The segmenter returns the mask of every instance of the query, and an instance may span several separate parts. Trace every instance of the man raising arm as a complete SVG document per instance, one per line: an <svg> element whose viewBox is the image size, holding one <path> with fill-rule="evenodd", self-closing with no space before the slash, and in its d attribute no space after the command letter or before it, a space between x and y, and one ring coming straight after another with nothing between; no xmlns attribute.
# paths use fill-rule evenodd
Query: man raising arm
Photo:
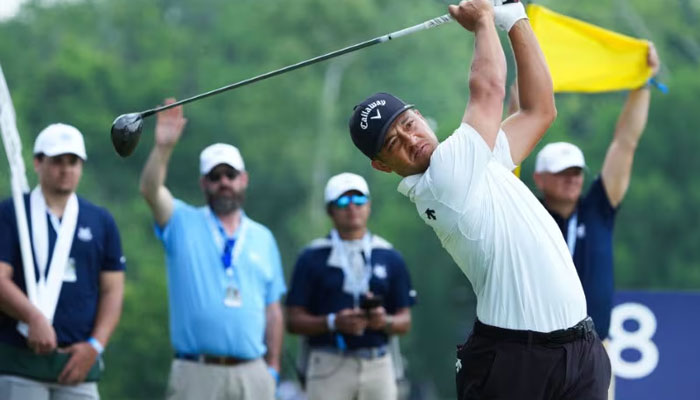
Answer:
<svg viewBox="0 0 700 400"><path fill-rule="evenodd" d="M424 222L432 227L442 244L470 281L477 297L477 319L470 337L457 353L457 390L459 399L508 398L538 399L542 398L605 399L610 377L610 364L586 311L585 298L571 258L554 222L541 204L511 171L533 148L555 117L551 78L521 3L493 7L487 0L474 0L450 7L450 13L461 25L475 34L475 52L470 75L470 97L461 126L441 144L420 113L396 97L385 93L375 94L357 105L349 121L352 142L371 160L373 168L387 172L393 171L403 177L398 190L412 201ZM505 63L492 21L494 15L499 27L508 30L515 53L519 79L522 83L523 111L500 125L505 82Z"/></svg>

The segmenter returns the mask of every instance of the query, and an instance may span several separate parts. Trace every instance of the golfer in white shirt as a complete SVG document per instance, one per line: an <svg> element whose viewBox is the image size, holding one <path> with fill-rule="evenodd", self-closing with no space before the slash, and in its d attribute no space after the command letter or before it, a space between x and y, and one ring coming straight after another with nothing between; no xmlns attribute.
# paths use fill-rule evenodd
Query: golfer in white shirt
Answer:
<svg viewBox="0 0 700 400"><path fill-rule="evenodd" d="M415 203L419 214L434 230L446 249L471 282L477 297L477 320L470 338L457 354L457 390L459 399L606 399L610 376L610 363L586 311L585 297L568 249L556 224L538 200L511 171L528 156L556 116L551 79L546 62L520 3L493 7L489 0L474 0L449 7L451 16L475 35L475 49L469 78L470 96L460 127L441 144L422 115L410 105L387 93L376 93L357 105L349 122L352 141L369 158L374 169L386 172L395 172L404 178L398 190ZM508 32L517 64L521 109L501 123L506 75L506 62L493 19L497 25Z"/></svg>

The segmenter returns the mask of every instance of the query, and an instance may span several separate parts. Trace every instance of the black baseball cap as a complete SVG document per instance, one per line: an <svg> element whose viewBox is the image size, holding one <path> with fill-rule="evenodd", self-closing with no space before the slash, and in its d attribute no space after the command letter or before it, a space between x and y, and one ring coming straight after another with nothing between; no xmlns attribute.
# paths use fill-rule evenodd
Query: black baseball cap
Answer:
<svg viewBox="0 0 700 400"><path fill-rule="evenodd" d="M409 109L415 106L407 104L398 98L388 93L376 93L355 106L349 121L349 129L352 140L356 147L364 153L368 158L373 159L380 150L382 146L387 132L392 123L400 114Z"/></svg>

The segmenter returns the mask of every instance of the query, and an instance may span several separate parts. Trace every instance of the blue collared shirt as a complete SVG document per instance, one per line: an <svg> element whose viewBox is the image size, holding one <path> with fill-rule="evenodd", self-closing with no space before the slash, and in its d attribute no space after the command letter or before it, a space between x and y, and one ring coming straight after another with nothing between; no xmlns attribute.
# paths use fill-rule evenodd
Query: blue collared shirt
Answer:
<svg viewBox="0 0 700 400"><path fill-rule="evenodd" d="M176 352L183 353L223 355L247 359L259 358L267 352L264 341L266 320L266 306L279 301L286 290L278 248L272 233L264 226L250 219L244 213L238 229L234 234L236 246L242 245L239 256L235 260L235 286L240 289L241 305L237 307L230 307L224 304L227 289L231 283L231 277L227 276L222 260L223 249L222 244L217 242L218 229L213 215L208 207L195 207L175 199L173 214L164 227L155 227L156 234L165 247L168 279L171 341ZM243 241L239 236L242 225L246 225Z"/></svg>

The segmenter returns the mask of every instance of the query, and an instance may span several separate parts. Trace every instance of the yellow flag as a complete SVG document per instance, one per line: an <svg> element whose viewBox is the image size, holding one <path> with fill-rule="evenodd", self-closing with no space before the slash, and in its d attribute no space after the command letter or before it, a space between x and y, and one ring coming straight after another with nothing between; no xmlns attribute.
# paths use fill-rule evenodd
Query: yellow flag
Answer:
<svg viewBox="0 0 700 400"><path fill-rule="evenodd" d="M531 24L546 57L551 72L555 92L599 92L632 89L643 86L651 76L652 72L647 63L648 41L637 39L604 29L588 23L556 13L540 5L528 5L527 11Z"/></svg>

